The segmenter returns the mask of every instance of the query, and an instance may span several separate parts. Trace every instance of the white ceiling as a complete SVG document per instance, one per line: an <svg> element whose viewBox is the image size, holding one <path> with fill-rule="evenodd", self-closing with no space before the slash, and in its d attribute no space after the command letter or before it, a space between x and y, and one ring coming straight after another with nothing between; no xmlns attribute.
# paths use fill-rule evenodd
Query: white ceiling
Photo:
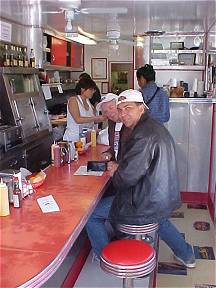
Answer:
<svg viewBox="0 0 216 288"><path fill-rule="evenodd" d="M194 32L194 29L200 32L208 31L212 25L215 32L216 8L216 0L189 0L185 1L179 0L178 1L164 0L159 1L155 0L148 1L136 0L132 1L126 0L122 1L114 0L102 0L98 1L92 0L81 0L81 4L78 8L100 7L114 7L112 8L124 7L128 9L127 14L118 14L118 21L120 25L121 33L121 38L126 39L132 39L133 35L142 34L149 30L163 30L168 33L171 32ZM74 1L50 0L0 0L1 9L0 16L5 19L9 19L13 21L27 25L35 25L46 29L51 28L64 33L65 25L64 13L52 14L46 14L45 11L60 11L61 8L70 9ZM102 38L106 37L107 24L112 15L110 14L89 15L81 13L75 16L75 21L81 28L87 32L93 33Z"/></svg>

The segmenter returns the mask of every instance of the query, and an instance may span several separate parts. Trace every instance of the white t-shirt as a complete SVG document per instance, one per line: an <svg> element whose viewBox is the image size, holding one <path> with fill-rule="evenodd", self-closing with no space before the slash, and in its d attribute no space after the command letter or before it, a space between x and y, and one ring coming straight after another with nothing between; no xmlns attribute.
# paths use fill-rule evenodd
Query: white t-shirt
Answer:
<svg viewBox="0 0 216 288"><path fill-rule="evenodd" d="M70 141L78 141L82 132L83 128L93 129L94 125L94 122L85 123L81 124L76 123L69 110L68 104L67 106L67 125L63 138L63 140ZM87 103L89 107L89 108L87 111L85 108L82 99L80 95L76 96L76 98L77 101L80 114L81 117L91 117L95 116L93 110L93 108L89 100L90 99L87 99Z"/></svg>

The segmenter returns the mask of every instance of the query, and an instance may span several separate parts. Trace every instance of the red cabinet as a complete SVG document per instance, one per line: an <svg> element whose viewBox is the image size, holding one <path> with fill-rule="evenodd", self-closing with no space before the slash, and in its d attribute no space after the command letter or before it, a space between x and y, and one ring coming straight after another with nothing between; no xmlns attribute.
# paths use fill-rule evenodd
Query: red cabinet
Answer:
<svg viewBox="0 0 216 288"><path fill-rule="evenodd" d="M83 44L79 44L74 42L71 42L71 49L70 53L71 57L70 59L71 61L70 66L74 68L78 68L83 70Z"/></svg>
<svg viewBox="0 0 216 288"><path fill-rule="evenodd" d="M51 44L51 64L54 65L59 65L66 66L66 62L67 46L67 41L54 37L52 37Z"/></svg>

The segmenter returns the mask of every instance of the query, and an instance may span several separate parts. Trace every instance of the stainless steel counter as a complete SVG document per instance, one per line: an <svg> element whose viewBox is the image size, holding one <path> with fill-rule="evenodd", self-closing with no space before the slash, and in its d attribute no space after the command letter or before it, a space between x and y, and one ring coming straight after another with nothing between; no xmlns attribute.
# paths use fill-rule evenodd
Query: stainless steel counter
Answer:
<svg viewBox="0 0 216 288"><path fill-rule="evenodd" d="M214 135L212 135L212 124L214 110L213 107L216 103L216 99L202 98L172 98L170 101L170 111L171 115L169 121L166 125L174 139L176 144L176 149L180 182L180 190L186 192L208 192L209 179L211 140Z"/></svg>

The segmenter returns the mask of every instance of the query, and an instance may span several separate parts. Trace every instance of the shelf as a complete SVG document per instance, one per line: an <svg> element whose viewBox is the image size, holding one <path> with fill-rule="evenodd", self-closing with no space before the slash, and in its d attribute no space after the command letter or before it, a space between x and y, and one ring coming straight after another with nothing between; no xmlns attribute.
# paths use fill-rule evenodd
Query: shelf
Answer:
<svg viewBox="0 0 216 288"><path fill-rule="evenodd" d="M188 50L180 49L182 50L167 49L160 49L162 50L157 49L153 49L152 48L151 53L166 53L164 54L169 53L186 53L184 54L191 53L204 53L204 51L202 50Z"/></svg>
<svg viewBox="0 0 216 288"><path fill-rule="evenodd" d="M84 70L80 68L69 67L67 66L54 65L46 64L44 65L43 66L44 70L48 70L53 71L53 70L58 71L77 71L79 72Z"/></svg>
<svg viewBox="0 0 216 288"><path fill-rule="evenodd" d="M184 70L189 71L187 70L194 71L203 71L205 70L205 66L191 65L192 66L182 65L178 65L164 66L166 65L162 66L162 65L160 66L154 65L154 69L157 70L179 70L186 71Z"/></svg>

